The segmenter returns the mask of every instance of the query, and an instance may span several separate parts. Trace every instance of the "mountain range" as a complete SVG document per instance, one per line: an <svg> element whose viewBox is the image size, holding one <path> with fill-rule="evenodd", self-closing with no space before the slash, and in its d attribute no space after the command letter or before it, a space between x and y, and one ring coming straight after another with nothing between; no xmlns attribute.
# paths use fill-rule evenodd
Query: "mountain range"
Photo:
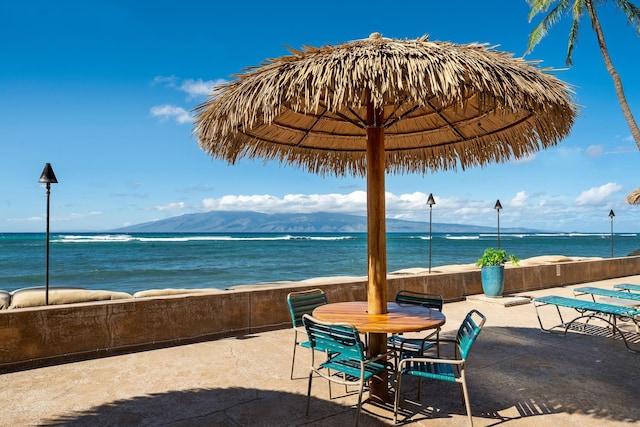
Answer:
<svg viewBox="0 0 640 427"><path fill-rule="evenodd" d="M270 214L246 211L209 211L211 212L186 214L165 219L133 225L112 230L116 232L159 233L227 232L232 233L298 233L302 232L319 233L331 233L342 232L346 233L361 232L367 232L367 218L363 216L345 214L321 212L315 213L284 213ZM386 232L410 232L423 233L429 231L429 223L394 219L387 219ZM496 231L496 227L443 223L432 223L432 231L436 233L453 232L473 232L477 233L486 232L491 233ZM519 228L500 228L504 232L537 232L538 230Z"/></svg>

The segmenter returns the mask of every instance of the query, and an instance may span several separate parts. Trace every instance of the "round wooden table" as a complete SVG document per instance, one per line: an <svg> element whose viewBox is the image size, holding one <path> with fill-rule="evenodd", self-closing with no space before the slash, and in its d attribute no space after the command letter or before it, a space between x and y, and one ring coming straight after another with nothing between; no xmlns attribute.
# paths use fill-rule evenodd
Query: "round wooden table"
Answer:
<svg viewBox="0 0 640 427"><path fill-rule="evenodd" d="M345 302L325 304L314 309L312 315L319 320L329 322L345 322L351 324L360 332L369 334L369 356L375 356L386 351L386 338L388 333L394 334L406 332L414 332L437 328L445 323L446 318L440 311L426 307L416 305L392 303L387 303L387 314L369 314L367 301L355 301L353 302ZM385 403L390 401L386 372L382 372L380 378L375 377L371 380L370 389L370 398L376 401Z"/></svg>
<svg viewBox="0 0 640 427"><path fill-rule="evenodd" d="M394 334L406 332L414 332L441 327L447 319L440 311L421 306L407 304L387 303L387 314L367 314L368 305L366 301L355 301L326 304L318 307L313 312L313 316L321 321L334 322L345 322L353 325L361 333L389 333Z"/></svg>

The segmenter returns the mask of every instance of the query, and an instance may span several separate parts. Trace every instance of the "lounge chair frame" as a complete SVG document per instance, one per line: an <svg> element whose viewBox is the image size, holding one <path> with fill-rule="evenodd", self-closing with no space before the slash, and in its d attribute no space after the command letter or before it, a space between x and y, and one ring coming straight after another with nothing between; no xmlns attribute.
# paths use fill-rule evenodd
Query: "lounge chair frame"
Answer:
<svg viewBox="0 0 640 427"><path fill-rule="evenodd" d="M638 353L640 349L636 349L631 347L624 333L617 327L617 320L632 321L635 325L637 330L639 323L640 309L631 307L609 304L559 296L551 295L540 297L534 299L534 305L540 326L541 330L548 333L558 333L554 330L561 327L565 330L560 334L565 335L571 326L577 321L581 319L586 319L586 324L592 319L597 319L605 322L611 326L613 331L613 337L616 332L621 336L627 350L633 353ZM541 320L539 308L548 305L554 306L560 319L560 324L545 328ZM567 322L563 318L560 307L575 309L580 315Z"/></svg>
<svg viewBox="0 0 640 427"><path fill-rule="evenodd" d="M618 290L613 290L586 286L588 287L580 287L573 290L575 296L590 295L593 301L596 303L595 296L601 296L623 300L633 301L636 302L634 305L640 305L640 293L631 293L626 291Z"/></svg>
<svg viewBox="0 0 640 427"><path fill-rule="evenodd" d="M625 284L617 284L613 286L616 289L625 290L623 291L632 292L640 292L640 285L636 284L629 284L623 283Z"/></svg>

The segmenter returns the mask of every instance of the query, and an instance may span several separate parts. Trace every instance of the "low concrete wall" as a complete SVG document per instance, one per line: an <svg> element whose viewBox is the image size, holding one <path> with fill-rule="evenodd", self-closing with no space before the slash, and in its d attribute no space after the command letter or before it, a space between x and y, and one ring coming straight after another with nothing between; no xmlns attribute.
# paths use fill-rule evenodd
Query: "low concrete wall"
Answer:
<svg viewBox="0 0 640 427"><path fill-rule="evenodd" d="M366 280L341 282L337 278L335 282L319 284L312 282L261 288L231 290L220 293L204 293L108 301L6 310L0 311L0 372L131 351L155 348L223 336L238 335L271 328L291 327L286 300L287 294L292 291L311 288L322 288L332 302L366 299ZM621 258L568 262L507 268L505 272L505 294L640 274L640 257ZM468 295L482 293L479 269L454 273L436 273L420 275L391 276L387 283L387 295L391 301L397 291L402 289L439 293L448 301L462 300Z"/></svg>

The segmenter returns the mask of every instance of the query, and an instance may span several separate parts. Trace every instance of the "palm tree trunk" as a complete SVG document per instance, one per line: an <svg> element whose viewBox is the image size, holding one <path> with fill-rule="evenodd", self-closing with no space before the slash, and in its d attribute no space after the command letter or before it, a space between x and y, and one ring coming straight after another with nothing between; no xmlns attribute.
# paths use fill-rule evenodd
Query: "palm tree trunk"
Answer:
<svg viewBox="0 0 640 427"><path fill-rule="evenodd" d="M640 150L640 130L633 116L630 108L627 102L623 87L622 82L612 62L607 48L605 42L603 32L596 14L591 0L587 0L585 3L591 20L592 26L596 34L603 59L607 69L613 81L618 100L624 116L631 131L631 134Z"/></svg>

